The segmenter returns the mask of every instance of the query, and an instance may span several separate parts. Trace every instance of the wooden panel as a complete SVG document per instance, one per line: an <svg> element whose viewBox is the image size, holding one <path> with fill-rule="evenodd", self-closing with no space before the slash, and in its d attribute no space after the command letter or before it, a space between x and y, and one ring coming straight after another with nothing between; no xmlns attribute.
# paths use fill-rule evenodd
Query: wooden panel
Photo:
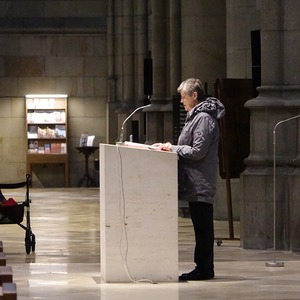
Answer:
<svg viewBox="0 0 300 300"><path fill-rule="evenodd" d="M0 266L6 266L6 255L2 252L0 252Z"/></svg>
<svg viewBox="0 0 300 300"><path fill-rule="evenodd" d="M13 278L13 275L11 266L0 266L0 285L2 286L3 283L8 282L12 282Z"/></svg>
<svg viewBox="0 0 300 300"><path fill-rule="evenodd" d="M0 300L17 300L17 291L16 284L14 283L3 283L1 288L0 286Z"/></svg>
<svg viewBox="0 0 300 300"><path fill-rule="evenodd" d="M221 131L220 148L220 176L225 179L227 171L230 178L239 178L240 174L245 168L244 159L248 157L250 150L250 117L249 110L244 107L247 100L255 97L255 90L253 87L253 83L251 79L226 79L217 79L215 83L215 96L224 104L226 111L225 117L220 122Z"/></svg>

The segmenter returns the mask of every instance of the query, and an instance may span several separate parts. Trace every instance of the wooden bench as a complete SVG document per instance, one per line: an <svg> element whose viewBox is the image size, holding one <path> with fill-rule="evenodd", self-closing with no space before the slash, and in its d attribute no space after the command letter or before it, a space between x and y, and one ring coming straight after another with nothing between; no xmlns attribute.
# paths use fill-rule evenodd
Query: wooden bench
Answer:
<svg viewBox="0 0 300 300"><path fill-rule="evenodd" d="M6 256L4 252L3 254L3 243L4 242L0 241L0 300L17 300L17 291L16 284L12 282L13 280L12 266L6 266Z"/></svg>
<svg viewBox="0 0 300 300"><path fill-rule="evenodd" d="M16 284L14 283L3 283L1 287L0 288L0 300L17 300L17 293Z"/></svg>
<svg viewBox="0 0 300 300"><path fill-rule="evenodd" d="M0 266L6 266L6 255L2 252L0 252Z"/></svg>
<svg viewBox="0 0 300 300"><path fill-rule="evenodd" d="M10 266L0 266L0 285L2 286L3 283L11 283L13 282L13 278L12 267Z"/></svg>

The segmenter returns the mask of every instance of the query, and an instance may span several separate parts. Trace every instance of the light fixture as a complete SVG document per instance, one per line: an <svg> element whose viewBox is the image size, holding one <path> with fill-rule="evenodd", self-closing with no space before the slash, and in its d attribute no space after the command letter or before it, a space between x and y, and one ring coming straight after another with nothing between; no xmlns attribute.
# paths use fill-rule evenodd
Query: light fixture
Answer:
<svg viewBox="0 0 300 300"><path fill-rule="evenodd" d="M28 94L24 97L29 98L65 98L69 95L63 94Z"/></svg>

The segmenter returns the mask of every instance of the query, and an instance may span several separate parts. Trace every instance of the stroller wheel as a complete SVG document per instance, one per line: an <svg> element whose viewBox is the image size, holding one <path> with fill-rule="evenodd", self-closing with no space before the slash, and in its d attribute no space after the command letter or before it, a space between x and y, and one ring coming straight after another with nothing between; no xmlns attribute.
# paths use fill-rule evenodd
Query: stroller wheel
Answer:
<svg viewBox="0 0 300 300"><path fill-rule="evenodd" d="M31 243L31 248L32 252L35 252L35 247L36 241L35 240L35 236L36 235L32 234Z"/></svg>
<svg viewBox="0 0 300 300"><path fill-rule="evenodd" d="M220 246L222 245L222 240L220 239L217 240L217 245Z"/></svg>
<svg viewBox="0 0 300 300"><path fill-rule="evenodd" d="M26 253L29 254L30 254L31 247L30 236L30 231L27 230L26 232L25 239L25 245Z"/></svg>

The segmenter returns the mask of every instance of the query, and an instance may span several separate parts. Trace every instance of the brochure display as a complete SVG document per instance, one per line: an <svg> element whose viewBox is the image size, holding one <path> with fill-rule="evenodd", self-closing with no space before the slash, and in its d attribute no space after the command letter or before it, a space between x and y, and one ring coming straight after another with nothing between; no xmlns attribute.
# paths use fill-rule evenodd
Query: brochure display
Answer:
<svg viewBox="0 0 300 300"><path fill-rule="evenodd" d="M122 145L116 145L100 144L100 241L101 277L104 282L133 282L137 281L170 282L178 282L178 212L177 189L177 155L173 153L153 150L144 145L144 147L126 146L124 142Z"/></svg>
<svg viewBox="0 0 300 300"><path fill-rule="evenodd" d="M68 162L67 139L67 95L26 95L26 125L27 147L27 173L31 174L32 170L31 169L32 164L64 164L65 187L69 187L69 169Z"/></svg>

